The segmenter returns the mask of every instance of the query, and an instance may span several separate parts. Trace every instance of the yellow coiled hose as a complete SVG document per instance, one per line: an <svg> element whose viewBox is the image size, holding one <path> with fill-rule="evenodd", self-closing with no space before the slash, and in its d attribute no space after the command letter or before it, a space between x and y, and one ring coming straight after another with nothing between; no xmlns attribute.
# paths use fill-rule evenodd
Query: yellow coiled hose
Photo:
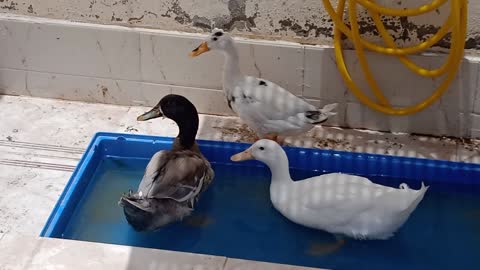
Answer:
<svg viewBox="0 0 480 270"><path fill-rule="evenodd" d="M334 45L338 69L351 92L364 104L371 108L386 114L399 116L411 114L421 111L440 98L455 78L463 57L467 28L467 0L450 0L451 11L448 18L438 32L427 40L415 46L404 48L397 48L393 39L387 31L380 18L380 14L392 16L415 16L430 12L445 4L449 0L434 0L430 3L413 9L394 9L381 6L370 0L339 0L336 12L328 0L322 0L326 10L334 22ZM410 70L424 77L438 77L446 74L445 78L441 84L431 96L417 104L406 108L393 108L381 91L370 69L365 56L364 48L383 54L394 55ZM418 53L427 49L434 45L444 37L449 32L451 32L451 42L450 53L445 63L439 68L431 70L422 68L409 59L406 55ZM360 90L351 77L345 63L342 51L341 37L342 33L352 40L360 64L367 81L373 92L378 102L374 102ZM386 46L380 46L367 41L360 36L357 15L357 4L367 9L375 24ZM343 23L343 13L346 1L349 5L349 18L351 29Z"/></svg>

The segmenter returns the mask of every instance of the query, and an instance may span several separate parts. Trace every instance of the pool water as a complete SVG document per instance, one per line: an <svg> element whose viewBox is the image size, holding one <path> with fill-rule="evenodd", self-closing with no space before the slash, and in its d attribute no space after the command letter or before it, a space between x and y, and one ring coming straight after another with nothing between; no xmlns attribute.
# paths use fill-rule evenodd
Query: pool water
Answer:
<svg viewBox="0 0 480 270"><path fill-rule="evenodd" d="M206 254L253 260L323 268L348 269L480 269L480 189L478 185L453 186L446 184L432 184L422 201L406 223L393 238L385 241L364 241L348 240L344 246L333 252L324 246L335 242L335 238L330 234L322 231L309 229L290 222L274 209L269 198L270 171L264 167L252 169L251 167L213 164L216 176L211 186L201 197L193 216L181 222L169 225L156 232L145 233L135 232L125 220L122 209L117 203L122 193L131 189L135 191L149 159L104 158L98 167L94 176L64 231L63 238ZM421 185L413 181L372 177L372 181L396 187L403 181L416 189ZM322 172L291 170L292 178L299 179L321 174Z"/></svg>

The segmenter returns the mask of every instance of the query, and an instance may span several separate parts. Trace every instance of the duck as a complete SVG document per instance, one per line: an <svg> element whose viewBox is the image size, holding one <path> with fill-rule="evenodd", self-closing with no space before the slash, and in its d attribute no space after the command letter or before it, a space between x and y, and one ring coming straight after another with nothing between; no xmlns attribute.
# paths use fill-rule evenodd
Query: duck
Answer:
<svg viewBox="0 0 480 270"><path fill-rule="evenodd" d="M338 247L345 243L345 238L352 238L358 240L385 240L391 238L394 234L406 221L422 200L429 187L422 183L420 189L416 190L409 188L404 182L397 188L385 186L374 183L365 177L341 173L329 173L301 180L293 181L290 175L288 158L283 148L275 141L263 139L256 142L244 151L231 156L231 160L235 162L254 159L264 163L268 166L271 172L270 198L274 208L290 221L313 229L322 230L333 234L337 240Z"/></svg>
<svg viewBox="0 0 480 270"><path fill-rule="evenodd" d="M311 130L315 125L323 123L331 116L336 114L334 110L338 104L334 103L328 104L320 109L269 80L243 75L239 65L239 56L234 39L226 32L215 27L212 32L200 45L190 52L190 57L196 57L209 51L221 51L225 57L223 72L223 88L228 107L236 113L256 134L256 140L263 139L270 139L282 144L286 136L295 136Z"/></svg>
<svg viewBox="0 0 480 270"><path fill-rule="evenodd" d="M179 95L171 94L164 97L149 111L137 117L138 122L161 117L166 117L172 120L178 125L179 131L178 135L174 140L170 150L162 150L154 154L147 165L142 179L136 192L129 191L121 196L119 204L123 209L126 220L136 231L157 231L163 226L183 219L191 215L199 198L207 189L215 175L210 163L202 154L195 139L198 130L199 120L196 108L188 99Z"/></svg>

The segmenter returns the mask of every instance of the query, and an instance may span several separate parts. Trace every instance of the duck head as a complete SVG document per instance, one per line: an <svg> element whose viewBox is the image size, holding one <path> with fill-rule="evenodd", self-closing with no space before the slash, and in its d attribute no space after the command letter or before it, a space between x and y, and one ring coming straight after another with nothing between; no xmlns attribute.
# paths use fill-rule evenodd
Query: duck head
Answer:
<svg viewBox="0 0 480 270"><path fill-rule="evenodd" d="M209 36L196 48L190 53L190 57L195 57L211 50L217 50L226 52L234 47L234 42L232 38L229 34L225 32L221 29L215 28Z"/></svg>
<svg viewBox="0 0 480 270"><path fill-rule="evenodd" d="M288 158L285 152L281 146L275 141L266 139L263 139L256 142L250 147L246 150L235 155L231 156L231 160L235 162L246 160L254 159L260 161L264 163L270 168L272 175L272 182L285 181L292 181L290 176L289 169L289 165Z"/></svg>
<svg viewBox="0 0 480 270"><path fill-rule="evenodd" d="M144 121L164 116L176 122L179 128L179 133L178 138L180 139L180 143L186 148L190 148L194 144L199 122L198 113L194 105L186 98L180 95L170 94L165 96L149 111L137 117L137 121Z"/></svg>
<svg viewBox="0 0 480 270"><path fill-rule="evenodd" d="M262 162L266 164L270 167L276 165L279 161L287 158L285 153L281 146L275 141L266 139L263 139L256 142L250 147L246 150L235 155L231 156L231 160L235 162L254 159Z"/></svg>
<svg viewBox="0 0 480 270"><path fill-rule="evenodd" d="M160 100L158 104L154 106L151 110L137 117L137 121L144 121L164 116L178 123L186 121L191 121L193 117L198 119L198 113L194 105L186 98L180 95L170 94L165 96Z"/></svg>

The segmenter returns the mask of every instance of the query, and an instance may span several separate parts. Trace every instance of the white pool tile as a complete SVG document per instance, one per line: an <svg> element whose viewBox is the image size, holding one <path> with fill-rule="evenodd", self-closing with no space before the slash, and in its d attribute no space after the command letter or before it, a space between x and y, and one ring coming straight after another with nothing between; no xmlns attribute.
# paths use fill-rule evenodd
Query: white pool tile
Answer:
<svg viewBox="0 0 480 270"><path fill-rule="evenodd" d="M279 44L277 47L267 43L255 42L249 44L245 42L238 43L240 60L242 61L241 68L244 74L269 80L279 85L296 95L302 95L304 50L301 45L288 45Z"/></svg>
<svg viewBox="0 0 480 270"><path fill-rule="evenodd" d="M32 24L21 22L14 20L8 20L2 19L0 25L0 48L2 52L0 55L0 68L21 69L26 69L28 66L28 60L27 58L28 54L27 49L25 43L30 42L30 33L32 26Z"/></svg>
<svg viewBox="0 0 480 270"><path fill-rule="evenodd" d="M210 51L192 59L187 55L203 41L203 37L179 35L158 34L147 32L141 33L142 79L149 82L170 84L222 90L222 76L224 61L224 56L219 51ZM301 94L302 82L303 48L299 46L288 46L284 45L273 47L261 42L248 43L240 40L237 45L239 52L241 70L245 74L264 78L274 82L296 94Z"/></svg>
<svg viewBox="0 0 480 270"><path fill-rule="evenodd" d="M336 100L340 102L347 100L347 96L349 95L348 90L336 66L336 61L333 49L307 46L305 49L304 66L305 64L304 77L304 85L303 96L311 98Z"/></svg>
<svg viewBox="0 0 480 270"><path fill-rule="evenodd" d="M204 113L222 115L235 115L235 113L228 107L226 99L223 91L219 90L211 90L195 88L180 87L172 88L172 93L182 95L192 101L196 107L199 113Z"/></svg>
<svg viewBox="0 0 480 270"><path fill-rule="evenodd" d="M35 96L39 97L82 101L96 103L103 103L121 105L155 105L161 97L172 92L172 87L167 85L144 83L136 81L117 80L92 77L57 74L38 72L28 72L27 81L28 92Z"/></svg>
<svg viewBox="0 0 480 270"><path fill-rule="evenodd" d="M215 89L222 89L221 80L222 76L221 72L223 65L223 56L218 53L214 53L210 52L195 58L189 57L189 53L200 44L201 38L197 37L177 35L170 35L147 32L145 33L140 33L142 80L153 83L172 84L187 86L191 86Z"/></svg>
<svg viewBox="0 0 480 270"><path fill-rule="evenodd" d="M480 113L480 68L478 62L471 61L469 64L469 72L467 76L469 76L464 78L465 81L470 82L470 88L473 96L473 103L474 101L473 108L473 112L476 113Z"/></svg>
<svg viewBox="0 0 480 270"><path fill-rule="evenodd" d="M58 239L21 236L16 236L6 237L0 241L0 246L4 252L0 256L0 261L3 267L10 270L23 269L33 270L34 269L113 269L117 270L124 269L157 269L161 270L182 269L191 269L222 270L226 258L222 257L205 255L158 250L88 242Z"/></svg>
<svg viewBox="0 0 480 270"><path fill-rule="evenodd" d="M228 258L225 266L223 270L316 270L327 269L325 268L313 268L297 266L281 264L278 264L262 262L251 261L236 259Z"/></svg>
<svg viewBox="0 0 480 270"><path fill-rule="evenodd" d="M4 34L0 36L0 43L4 43L9 52L0 58L2 67L24 69L43 72L119 79L140 80L140 44L139 33L127 28L117 29L98 28L79 24L37 24L32 22L28 23L23 21L3 20L1 26Z"/></svg>
<svg viewBox="0 0 480 270"><path fill-rule="evenodd" d="M30 95L26 88L26 72L22 70L18 70L10 69L0 68L0 94L21 95Z"/></svg>
<svg viewBox="0 0 480 270"><path fill-rule="evenodd" d="M428 108L413 115L399 116L390 116L374 110L363 104L355 103L347 103L345 114L345 126L352 128L365 128L374 130L398 132L402 132L426 134L434 134L438 136L446 135L449 136L459 136L465 132L459 122L459 113L450 113L449 111L433 108Z"/></svg>
<svg viewBox="0 0 480 270"><path fill-rule="evenodd" d="M396 58L368 52L366 54L370 68L383 94L392 105L403 107L414 106L434 93L443 80L443 77L435 78L423 77L414 73L407 68ZM307 47L305 49L305 81L304 96L322 99L328 99L358 103L359 101L346 86L338 70L333 48ZM459 112L472 107L472 99L469 95L475 92L474 86L468 83L475 82L472 78L478 65L472 64L468 61L464 61L454 81L439 102L434 103L431 107L444 110L448 108L450 112ZM374 102L378 102L367 81L357 57L354 51L346 50L344 54L346 64L351 77L361 91ZM439 68L446 60L445 54L435 56L410 56L411 60L427 69Z"/></svg>

